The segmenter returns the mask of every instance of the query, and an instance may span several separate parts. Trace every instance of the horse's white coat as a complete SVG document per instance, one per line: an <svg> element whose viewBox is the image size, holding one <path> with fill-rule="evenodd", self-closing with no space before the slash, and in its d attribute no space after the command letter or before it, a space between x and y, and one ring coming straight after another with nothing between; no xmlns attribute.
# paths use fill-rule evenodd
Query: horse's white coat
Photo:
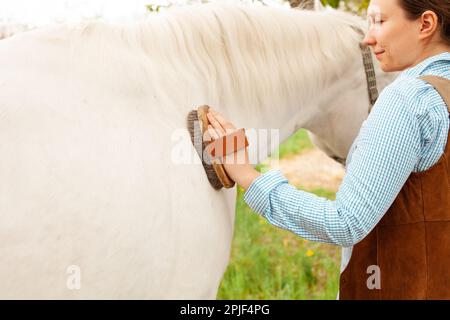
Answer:
<svg viewBox="0 0 450 320"><path fill-rule="evenodd" d="M0 42L0 248L0 298L173 298L214 299L229 259L234 219L235 190L213 191L200 165L175 163L172 152L175 144L192 150L188 136L173 134L185 128L187 112L200 104L208 104L221 111L238 126L249 128L279 128L281 140L287 139L298 127L305 127L325 141L332 153L344 157L363 120L367 116L368 99L358 42L362 39L354 28L367 25L361 19L334 11L311 12L260 7L204 5L172 10L135 24L117 25L93 23L77 26L60 26L22 34ZM277 146L263 144L264 156ZM77 276L81 287L74 290L70 283ZM257 141L250 139L252 156L256 154ZM81 274L70 273L73 265L78 266Z"/></svg>

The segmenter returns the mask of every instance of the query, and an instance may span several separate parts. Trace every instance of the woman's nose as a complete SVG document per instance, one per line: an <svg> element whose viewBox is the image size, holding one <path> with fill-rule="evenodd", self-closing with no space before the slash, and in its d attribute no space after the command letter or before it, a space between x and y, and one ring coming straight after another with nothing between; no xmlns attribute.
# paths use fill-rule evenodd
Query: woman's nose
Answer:
<svg viewBox="0 0 450 320"><path fill-rule="evenodd" d="M376 44L376 40L373 34L372 27L366 34L362 42L364 45L373 46Z"/></svg>

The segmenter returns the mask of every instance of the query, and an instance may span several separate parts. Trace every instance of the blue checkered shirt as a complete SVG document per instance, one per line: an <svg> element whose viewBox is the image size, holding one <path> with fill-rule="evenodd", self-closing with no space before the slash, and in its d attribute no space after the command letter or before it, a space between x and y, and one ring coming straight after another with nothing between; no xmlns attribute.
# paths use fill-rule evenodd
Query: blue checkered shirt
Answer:
<svg viewBox="0 0 450 320"><path fill-rule="evenodd" d="M299 190L292 186L279 170L271 170L255 179L244 194L244 201L256 212L266 218L268 222L278 227L289 230L298 235L309 240L349 247L360 241L376 226L393 202L411 173L425 171L438 161L443 154L447 141L449 126L449 113L442 98L432 86L419 79L420 75L430 74L450 79L450 52L445 52L428 58L415 66L404 71L388 86L381 93L368 118L364 121L359 133L350 150L347 160L346 173L334 201L319 197L313 194Z"/></svg>

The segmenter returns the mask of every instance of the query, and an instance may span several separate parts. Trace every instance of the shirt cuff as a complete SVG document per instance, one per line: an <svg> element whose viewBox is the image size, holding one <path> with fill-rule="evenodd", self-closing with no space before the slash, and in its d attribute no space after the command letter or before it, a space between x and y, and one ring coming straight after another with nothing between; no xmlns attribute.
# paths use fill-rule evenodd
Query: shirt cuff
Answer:
<svg viewBox="0 0 450 320"><path fill-rule="evenodd" d="M283 175L280 170L276 169L272 169L256 178L251 184L244 194L244 201L248 204L251 209L260 214L264 216L264 214L270 207L270 194L272 190L281 184L288 183L288 181Z"/></svg>

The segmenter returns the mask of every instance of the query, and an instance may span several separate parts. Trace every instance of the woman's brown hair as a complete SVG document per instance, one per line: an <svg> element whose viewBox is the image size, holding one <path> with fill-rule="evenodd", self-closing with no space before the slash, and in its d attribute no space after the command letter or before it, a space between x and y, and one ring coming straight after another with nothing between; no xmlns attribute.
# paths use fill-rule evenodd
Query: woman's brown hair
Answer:
<svg viewBox="0 0 450 320"><path fill-rule="evenodd" d="M424 11L431 10L437 14L441 32L441 36L444 41L447 45L450 45L450 0L399 0L399 4L405 11L408 18L414 20L419 18Z"/></svg>

